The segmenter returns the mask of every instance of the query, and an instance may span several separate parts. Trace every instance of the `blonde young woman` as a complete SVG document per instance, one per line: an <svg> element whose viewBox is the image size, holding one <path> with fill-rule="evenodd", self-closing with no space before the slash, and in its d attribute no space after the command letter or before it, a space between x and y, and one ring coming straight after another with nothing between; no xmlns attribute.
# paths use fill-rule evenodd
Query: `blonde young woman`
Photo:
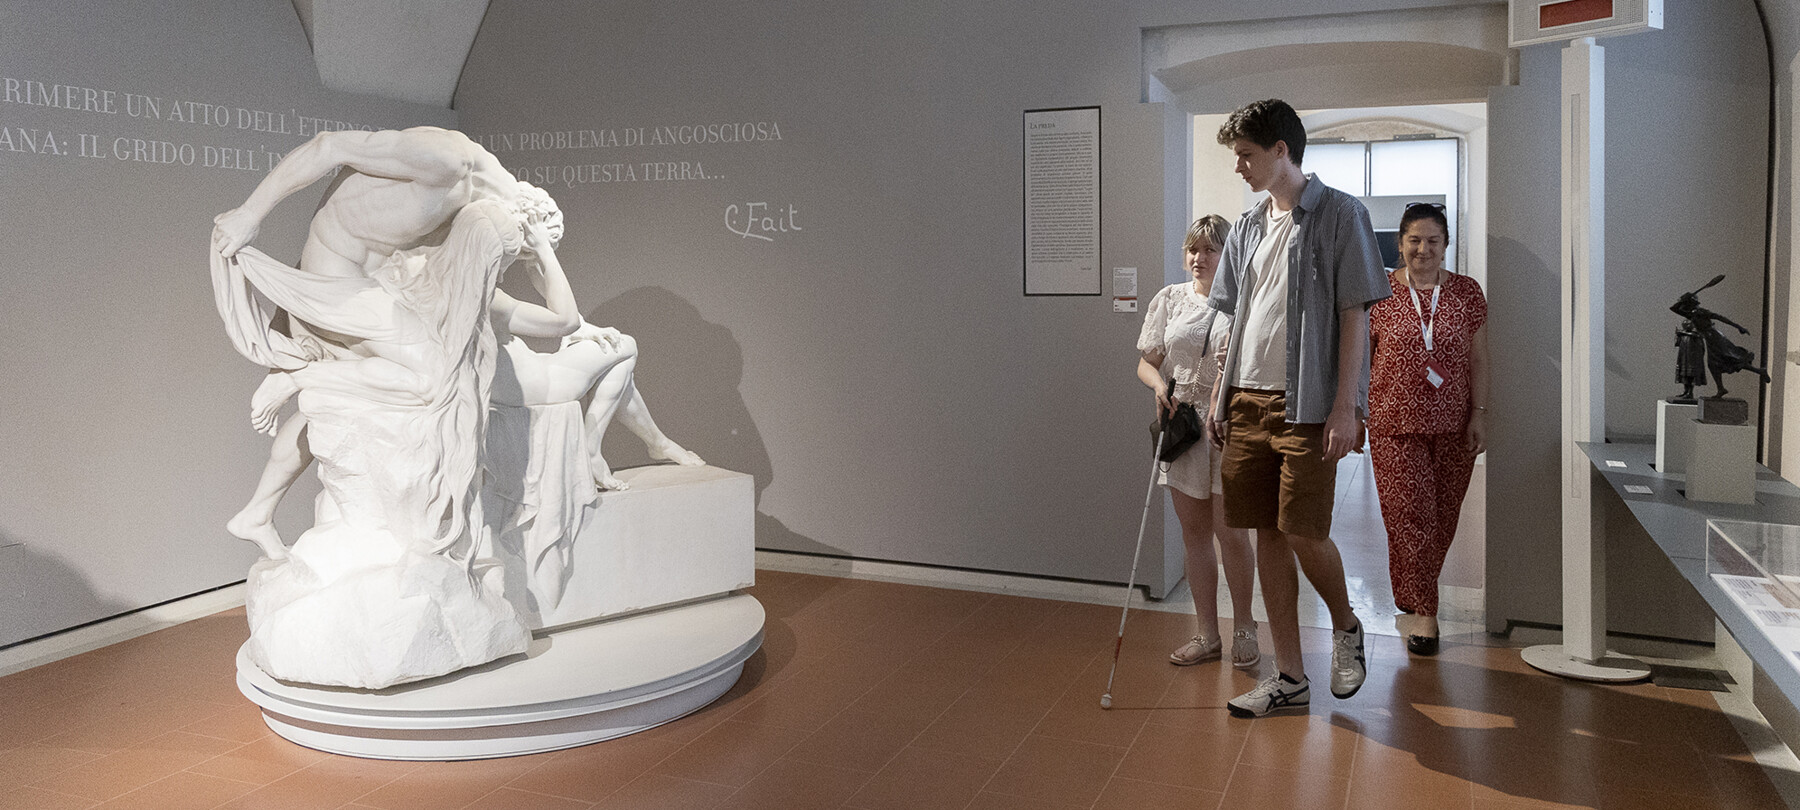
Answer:
<svg viewBox="0 0 1800 810"><path fill-rule="evenodd" d="M1220 452L1206 441L1197 442L1167 466L1163 477L1181 525L1186 555L1185 569L1198 617L1198 633L1169 655L1172 664L1187 666L1218 658L1224 654L1217 607L1218 569L1222 558L1232 603L1234 629L1230 655L1234 667L1251 668L1260 661L1255 622L1250 613L1256 559L1247 530L1227 528L1214 494L1221 491ZM1230 318L1212 309L1207 301L1230 224L1218 215L1208 215L1192 223L1184 242L1185 264L1191 279L1164 288L1151 299L1137 346L1141 354L1136 375L1154 393L1159 415L1172 411L1180 402L1193 405L1205 425L1214 383L1231 328Z"/></svg>

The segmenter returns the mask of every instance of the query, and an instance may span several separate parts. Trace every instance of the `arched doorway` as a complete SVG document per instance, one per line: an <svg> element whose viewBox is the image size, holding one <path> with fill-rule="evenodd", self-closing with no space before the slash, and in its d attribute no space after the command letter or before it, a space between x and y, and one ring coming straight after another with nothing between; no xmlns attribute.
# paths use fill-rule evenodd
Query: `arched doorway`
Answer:
<svg viewBox="0 0 1800 810"><path fill-rule="evenodd" d="M1515 54L1505 46L1503 10L1498 7L1352 15L1210 26L1189 26L1145 31L1145 101L1163 102L1165 119L1165 233L1181 233L1197 213L1220 213L1231 217L1245 209L1245 190L1231 171L1229 152L1211 144L1217 118L1251 100L1278 96L1301 110L1309 132L1356 144L1401 137L1440 137L1456 143L1454 200L1460 269L1485 282L1486 102L1489 88L1516 82ZM1344 555L1354 603L1373 631L1392 633L1393 602L1386 572L1385 534L1366 456L1353 456L1340 468L1337 541ZM1445 572L1445 633L1481 631L1483 621L1485 476L1479 471L1465 506L1457 549ZM1164 283L1182 278L1177 240L1169 240ZM1302 623L1317 626L1328 624L1320 604L1310 613L1302 604ZM1210 207L1195 201L1210 195L1199 186L1214 177ZM1168 515L1166 532L1178 532L1176 521ZM1223 164L1208 165L1209 147ZM1373 188L1345 189L1373 197Z"/></svg>

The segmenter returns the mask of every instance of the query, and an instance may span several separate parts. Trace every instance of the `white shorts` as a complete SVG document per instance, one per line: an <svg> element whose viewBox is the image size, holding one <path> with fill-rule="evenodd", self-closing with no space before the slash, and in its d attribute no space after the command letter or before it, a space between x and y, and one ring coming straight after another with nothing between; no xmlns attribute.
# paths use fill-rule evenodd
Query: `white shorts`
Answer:
<svg viewBox="0 0 1800 810"><path fill-rule="evenodd" d="M1158 480L1160 484L1172 487L1198 500L1208 499L1215 493L1222 493L1221 464L1223 453L1215 449L1204 435L1201 440L1192 445L1180 456L1168 464ZM1202 413L1202 425L1206 416Z"/></svg>

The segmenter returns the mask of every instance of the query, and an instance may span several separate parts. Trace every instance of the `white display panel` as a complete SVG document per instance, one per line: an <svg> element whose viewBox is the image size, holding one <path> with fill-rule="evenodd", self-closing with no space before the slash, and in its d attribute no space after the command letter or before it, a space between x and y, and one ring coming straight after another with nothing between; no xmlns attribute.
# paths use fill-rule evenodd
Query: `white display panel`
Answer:
<svg viewBox="0 0 1800 810"><path fill-rule="evenodd" d="M1662 28L1663 0L1512 0L1509 6L1509 45L1515 48L1537 43L1564 42L1583 37L1602 37Z"/></svg>

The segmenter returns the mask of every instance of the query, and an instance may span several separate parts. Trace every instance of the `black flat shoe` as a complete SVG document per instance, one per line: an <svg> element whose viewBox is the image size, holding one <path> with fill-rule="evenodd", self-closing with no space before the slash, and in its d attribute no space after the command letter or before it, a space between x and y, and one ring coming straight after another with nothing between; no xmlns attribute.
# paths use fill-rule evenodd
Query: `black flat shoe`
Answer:
<svg viewBox="0 0 1800 810"><path fill-rule="evenodd" d="M1420 656L1433 656L1438 652L1439 640L1436 636L1407 635L1405 644L1409 653Z"/></svg>

